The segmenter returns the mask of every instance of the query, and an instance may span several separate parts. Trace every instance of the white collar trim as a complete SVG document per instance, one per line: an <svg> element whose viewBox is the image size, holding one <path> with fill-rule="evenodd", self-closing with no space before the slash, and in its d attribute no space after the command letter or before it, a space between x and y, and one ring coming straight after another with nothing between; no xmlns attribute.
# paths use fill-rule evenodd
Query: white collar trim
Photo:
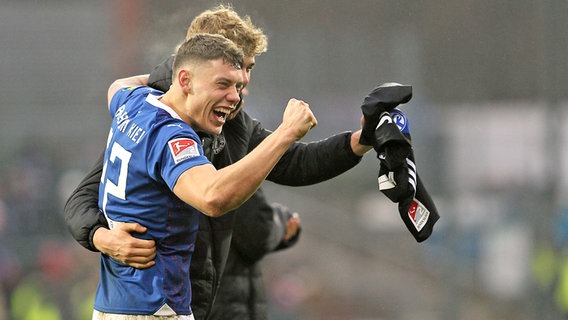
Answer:
<svg viewBox="0 0 568 320"><path fill-rule="evenodd" d="M147 102L153 105L158 108L162 109L169 113L172 117L177 119L182 120L180 116L171 108L159 100L160 96L149 94L146 99Z"/></svg>

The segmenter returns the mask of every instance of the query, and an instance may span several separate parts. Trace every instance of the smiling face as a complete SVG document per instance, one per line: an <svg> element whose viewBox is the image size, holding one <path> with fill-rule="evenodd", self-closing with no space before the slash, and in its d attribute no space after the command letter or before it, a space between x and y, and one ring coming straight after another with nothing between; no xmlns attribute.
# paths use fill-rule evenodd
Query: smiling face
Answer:
<svg viewBox="0 0 568 320"><path fill-rule="evenodd" d="M250 82L252 70L255 65L255 56L244 56L243 61L243 66L242 70L243 78L243 87L241 91L241 97L244 99L248 94L247 84ZM233 112L229 115L228 120L234 119L243 106L243 101L241 101L237 104L237 108L233 110Z"/></svg>
<svg viewBox="0 0 568 320"><path fill-rule="evenodd" d="M181 78L187 76L187 82L188 93L185 105L184 115L188 118L188 123L195 129L211 134L220 134L227 117L234 109L236 105L240 100L239 94L244 86L244 77L243 70L224 62L222 58L201 63L193 68L192 71L182 70L180 73Z"/></svg>

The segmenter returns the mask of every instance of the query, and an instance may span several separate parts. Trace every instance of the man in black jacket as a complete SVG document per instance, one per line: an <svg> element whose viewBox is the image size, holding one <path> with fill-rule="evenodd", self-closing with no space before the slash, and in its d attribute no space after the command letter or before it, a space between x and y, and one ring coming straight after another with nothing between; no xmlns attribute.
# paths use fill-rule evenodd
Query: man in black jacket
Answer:
<svg viewBox="0 0 568 320"><path fill-rule="evenodd" d="M77 188L69 199L65 207L66 222L73 236L81 245L93 251L100 251L118 260L140 268L152 266L155 250L153 241L134 238L129 233L146 231L144 227L136 224L124 224L110 231L103 216L98 209L98 188L102 167L102 157ZM286 153L270 174L267 179L280 184L292 186L302 186L321 182L336 176L355 166L371 147L359 144L360 130L354 133L348 132L338 134L319 142L294 144ZM218 218L212 218L202 215L195 250L191 265L191 283L194 294L192 303L195 319L211 319L211 311L229 252L234 220L240 213L230 213ZM204 152L217 168L222 168L242 158L263 140L270 132L245 112L241 111L233 115L233 119L226 123L221 135L214 137L203 135ZM253 42L260 45L250 47L250 43L239 42L238 37L244 30L234 27L208 31L206 27L217 26L206 20L216 17L227 23L224 19L234 19L236 14L231 9L222 8L199 15L192 23L188 35L194 32L221 33L241 46L247 57L244 68L248 83L255 56L266 50L265 36L254 27L248 18L240 22L246 32L253 28ZM171 57L152 71L149 84L161 90L167 90L171 81ZM252 203L243 206L236 211L265 207L266 203ZM235 309L215 313L235 320ZM263 195L254 195L249 201L263 201ZM262 310L261 316L266 318L266 310ZM244 318L254 318L251 314Z"/></svg>
<svg viewBox="0 0 568 320"><path fill-rule="evenodd" d="M292 247L298 240L300 233L293 230L287 234L286 222L292 224L299 221L299 216L281 204L274 203L269 205L264 198L263 192L259 191L253 195L252 199L244 203L237 211L235 218L231 245L225 269L211 315L211 319L267 319L268 311L268 299L262 276L261 261L267 254Z"/></svg>

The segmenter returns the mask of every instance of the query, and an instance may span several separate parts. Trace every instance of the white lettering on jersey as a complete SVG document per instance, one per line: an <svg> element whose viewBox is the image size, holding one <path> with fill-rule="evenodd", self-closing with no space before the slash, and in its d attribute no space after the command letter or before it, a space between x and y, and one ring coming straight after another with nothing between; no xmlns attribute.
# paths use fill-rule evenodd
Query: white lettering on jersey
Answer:
<svg viewBox="0 0 568 320"><path fill-rule="evenodd" d="M145 130L144 130L135 123L133 121L129 129L126 134L130 139L136 143L139 143L142 138L145 134L146 133Z"/></svg>
<svg viewBox="0 0 568 320"><path fill-rule="evenodd" d="M114 116L117 121L117 128L120 132L124 132L130 121L128 114L125 110L126 105L122 105L116 112Z"/></svg>

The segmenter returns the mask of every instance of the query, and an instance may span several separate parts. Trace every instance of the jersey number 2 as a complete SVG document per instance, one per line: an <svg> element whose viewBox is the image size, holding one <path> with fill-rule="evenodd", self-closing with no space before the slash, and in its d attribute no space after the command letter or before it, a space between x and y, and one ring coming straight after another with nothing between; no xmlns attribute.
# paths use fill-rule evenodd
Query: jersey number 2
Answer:
<svg viewBox="0 0 568 320"><path fill-rule="evenodd" d="M113 229L113 221L108 216L106 212L106 207L108 200L108 196L109 194L123 200L126 200L126 187L128 172L128 165L132 154L115 141L112 146L108 160L104 163L101 182L104 183L104 190L102 208L103 212L105 215L109 224L109 228ZM114 164L118 158L120 161L120 168L118 175L117 184L114 183L106 177L106 173L109 162Z"/></svg>

